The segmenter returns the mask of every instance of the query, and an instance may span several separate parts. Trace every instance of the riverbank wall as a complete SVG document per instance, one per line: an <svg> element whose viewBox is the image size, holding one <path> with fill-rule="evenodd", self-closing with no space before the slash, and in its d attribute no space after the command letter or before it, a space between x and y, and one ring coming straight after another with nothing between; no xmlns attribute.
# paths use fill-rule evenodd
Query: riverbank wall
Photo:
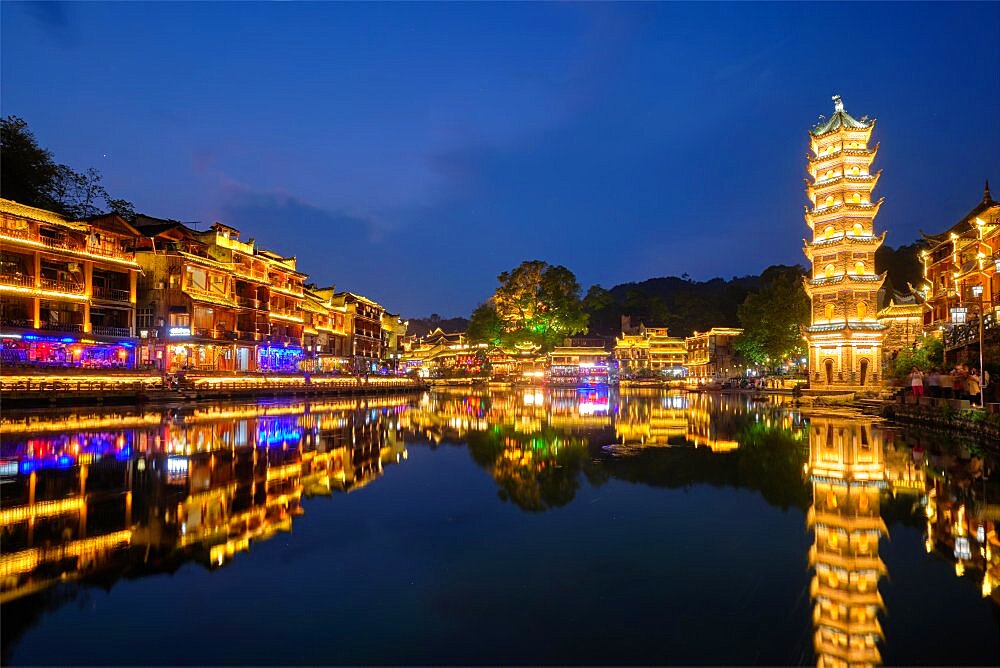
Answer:
<svg viewBox="0 0 1000 668"><path fill-rule="evenodd" d="M970 436L993 444L995 450L1000 452L1000 404L987 404L986 408L973 408L968 400L945 399L924 397L915 402L914 397L906 396L897 401L885 403L882 408L882 417L899 423L916 425L936 431L949 432Z"/></svg>
<svg viewBox="0 0 1000 668"><path fill-rule="evenodd" d="M427 389L426 383L409 378L378 376L369 377L347 376L307 376L303 374L190 375L180 381L169 381L160 375L137 373L62 373L31 375L0 375L0 401L5 408L25 407L171 403L191 401L296 396L322 396L331 395L354 396L393 393L418 392Z"/></svg>

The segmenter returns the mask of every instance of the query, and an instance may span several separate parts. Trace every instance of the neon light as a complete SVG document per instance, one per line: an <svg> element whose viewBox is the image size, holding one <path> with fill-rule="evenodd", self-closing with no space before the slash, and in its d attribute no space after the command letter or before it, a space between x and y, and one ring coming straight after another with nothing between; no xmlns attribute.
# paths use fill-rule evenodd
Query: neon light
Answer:
<svg viewBox="0 0 1000 668"><path fill-rule="evenodd" d="M73 343L77 340L71 337L64 337L59 339L59 342L66 343Z"/></svg>
<svg viewBox="0 0 1000 668"><path fill-rule="evenodd" d="M179 336L191 336L191 331L190 327L170 327L168 331L170 337Z"/></svg>

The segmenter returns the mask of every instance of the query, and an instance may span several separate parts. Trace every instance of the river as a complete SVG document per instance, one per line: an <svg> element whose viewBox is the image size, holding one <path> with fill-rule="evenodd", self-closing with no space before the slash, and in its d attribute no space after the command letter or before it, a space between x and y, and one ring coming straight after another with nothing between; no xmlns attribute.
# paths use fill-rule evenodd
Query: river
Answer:
<svg viewBox="0 0 1000 668"><path fill-rule="evenodd" d="M994 523L1000 518L1000 470L994 453L982 444L935 438L843 411L804 413L777 398L605 390L465 390L396 397L178 405L159 409L103 408L4 413L0 422L0 586L4 664L816 664L817 660L893 664L1000 664L1000 548Z"/></svg>

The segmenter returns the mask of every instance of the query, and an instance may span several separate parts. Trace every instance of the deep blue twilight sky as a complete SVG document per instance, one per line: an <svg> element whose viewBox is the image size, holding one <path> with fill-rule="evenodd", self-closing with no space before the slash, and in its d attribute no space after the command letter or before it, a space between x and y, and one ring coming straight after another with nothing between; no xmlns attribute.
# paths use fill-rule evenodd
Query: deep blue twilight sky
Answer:
<svg viewBox="0 0 1000 668"><path fill-rule="evenodd" d="M132 200L141 212L188 221L223 221L278 252L295 255L317 282L362 292L409 316L466 314L493 290L496 274L527 258L565 264L585 287L687 273L696 278L756 273L771 263L801 263L807 127L832 109L831 94L840 93L851 114L875 116L884 207L876 224L889 230L888 244L909 243L921 230L940 231L978 203L987 176L1000 192L1000 4L837 4L466 4L2 3L2 113L25 117L41 143L74 168L99 167L112 194Z"/></svg>

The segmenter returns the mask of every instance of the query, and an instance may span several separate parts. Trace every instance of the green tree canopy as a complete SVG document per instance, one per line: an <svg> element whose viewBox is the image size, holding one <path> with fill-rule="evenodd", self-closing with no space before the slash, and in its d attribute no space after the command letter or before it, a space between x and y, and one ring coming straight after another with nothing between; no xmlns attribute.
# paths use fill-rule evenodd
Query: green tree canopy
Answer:
<svg viewBox="0 0 1000 668"><path fill-rule="evenodd" d="M737 339L736 347L746 360L756 364L776 367L790 357L803 356L805 347L800 328L809 323L810 305L802 283L802 270L798 266L771 266L762 274L760 290L747 296L736 312L745 332Z"/></svg>
<svg viewBox="0 0 1000 668"><path fill-rule="evenodd" d="M0 196L27 205L50 210L72 219L81 219L107 211L115 212L127 220L135 219L135 210L127 200L111 198L103 185L101 174L94 168L79 173L64 165L56 163L51 152L41 147L23 119L13 116L0 119L0 156L2 163L0 174Z"/></svg>
<svg viewBox="0 0 1000 668"><path fill-rule="evenodd" d="M511 344L527 341L535 342L547 349L557 344L567 336L586 331L588 318L582 306L580 295L581 290L574 273L562 266L552 266L542 261L524 261L510 272L503 272L498 277L499 286L490 300L476 309L470 320L469 335L472 340Z"/></svg>

